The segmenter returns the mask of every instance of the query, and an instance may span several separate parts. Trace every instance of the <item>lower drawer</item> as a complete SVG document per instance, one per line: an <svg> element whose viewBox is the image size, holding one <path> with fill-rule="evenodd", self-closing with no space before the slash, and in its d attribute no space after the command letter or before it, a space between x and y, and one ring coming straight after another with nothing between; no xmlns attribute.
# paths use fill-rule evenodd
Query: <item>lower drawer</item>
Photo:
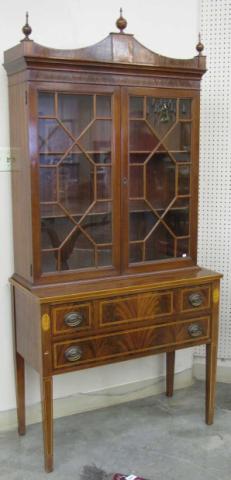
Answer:
<svg viewBox="0 0 231 480"><path fill-rule="evenodd" d="M116 360L120 361L134 355L138 356L150 352L150 354L154 353L157 348L181 345L186 345L190 343L208 339L210 334L210 319L207 315L206 317L199 317L182 322L161 326L143 328L122 332L69 341L59 342L53 344L53 365L54 369L82 365L90 366L95 363L109 363Z"/></svg>

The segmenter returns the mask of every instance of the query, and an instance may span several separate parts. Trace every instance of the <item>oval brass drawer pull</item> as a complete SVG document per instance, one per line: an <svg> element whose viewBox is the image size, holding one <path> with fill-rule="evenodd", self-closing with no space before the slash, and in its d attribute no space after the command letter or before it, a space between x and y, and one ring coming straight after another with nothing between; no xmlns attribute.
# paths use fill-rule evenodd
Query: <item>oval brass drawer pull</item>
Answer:
<svg viewBox="0 0 231 480"><path fill-rule="evenodd" d="M83 313L77 312L70 312L64 316L64 322L67 326L71 327L75 327L80 325L83 321L84 320L84 316Z"/></svg>
<svg viewBox="0 0 231 480"><path fill-rule="evenodd" d="M201 336L203 333L203 327L202 329L201 325L197 324L192 324L188 326L188 332L190 336L194 338L197 337Z"/></svg>
<svg viewBox="0 0 231 480"><path fill-rule="evenodd" d="M64 353L64 355L67 361L72 362L79 361L82 356L82 349L78 346L70 346L72 347L68 347Z"/></svg>
<svg viewBox="0 0 231 480"><path fill-rule="evenodd" d="M193 293L189 295L188 299L190 304L194 307L196 307L200 306L203 302L203 297L201 293L197 292L198 293Z"/></svg>

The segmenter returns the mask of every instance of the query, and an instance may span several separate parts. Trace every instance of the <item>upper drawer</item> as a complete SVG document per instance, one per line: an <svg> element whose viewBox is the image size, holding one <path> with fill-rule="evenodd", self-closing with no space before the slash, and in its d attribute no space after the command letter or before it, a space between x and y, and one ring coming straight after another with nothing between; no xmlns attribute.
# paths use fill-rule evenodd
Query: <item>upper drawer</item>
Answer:
<svg viewBox="0 0 231 480"><path fill-rule="evenodd" d="M119 297L112 299L100 301L100 324L104 326L109 325L131 322L142 320L152 320L157 317L171 315L173 312L173 291L168 291L166 292L159 292L134 295Z"/></svg>
<svg viewBox="0 0 231 480"><path fill-rule="evenodd" d="M194 311L210 308L211 304L211 289L210 285L203 285L189 288L185 288L180 291L180 310L183 312Z"/></svg>
<svg viewBox="0 0 231 480"><path fill-rule="evenodd" d="M61 306L56 306L52 307L52 322L53 334L56 335L57 334L70 333L81 330L88 330L91 328L92 320L92 306L91 301L87 303L81 303L65 304Z"/></svg>

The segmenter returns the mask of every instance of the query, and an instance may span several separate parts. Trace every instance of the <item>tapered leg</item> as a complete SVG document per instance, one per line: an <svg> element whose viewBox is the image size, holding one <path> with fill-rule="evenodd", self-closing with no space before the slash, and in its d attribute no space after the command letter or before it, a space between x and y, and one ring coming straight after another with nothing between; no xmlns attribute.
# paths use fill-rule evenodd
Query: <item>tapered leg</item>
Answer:
<svg viewBox="0 0 231 480"><path fill-rule="evenodd" d="M47 473L51 472L53 469L53 381L52 377L48 377L44 378L42 376L41 381L41 398L42 408L43 426L44 448L44 459L45 469Z"/></svg>
<svg viewBox="0 0 231 480"><path fill-rule="evenodd" d="M174 382L174 377L175 357L175 351L170 352L166 353L166 395L170 397L173 396Z"/></svg>
<svg viewBox="0 0 231 480"><path fill-rule="evenodd" d="M216 375L217 353L217 344L206 344L206 423L209 425L213 424L215 406L215 402L216 380Z"/></svg>
<svg viewBox="0 0 231 480"><path fill-rule="evenodd" d="M17 352L16 353L16 392L17 406L18 428L18 432L20 435L24 435L26 431L25 422L25 371L24 360L22 356Z"/></svg>

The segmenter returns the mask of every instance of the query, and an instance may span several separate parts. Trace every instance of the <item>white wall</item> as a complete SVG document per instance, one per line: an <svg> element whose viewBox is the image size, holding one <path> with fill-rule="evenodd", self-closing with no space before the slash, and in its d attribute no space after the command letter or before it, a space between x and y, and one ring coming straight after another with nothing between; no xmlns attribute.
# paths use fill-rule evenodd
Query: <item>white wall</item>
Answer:
<svg viewBox="0 0 231 480"><path fill-rule="evenodd" d="M223 273L224 277L221 283L220 321L218 358L224 361L223 366L228 369L231 361L231 257L231 218L230 214L231 198L231 138L230 134L231 130L231 0L201 0L201 30L206 49L208 70L202 81L201 114L200 187L200 203L199 242L198 259L204 266ZM196 352L198 356L204 356L204 348L197 348Z"/></svg>
<svg viewBox="0 0 231 480"><path fill-rule="evenodd" d="M24 23L24 14L27 9L30 14L30 22L33 29L32 37L36 42L56 48L76 48L97 42L116 29L114 24L122 4L128 23L127 31L134 34L146 46L160 53L178 58L194 56L198 29L198 0L150 0L143 2L136 0L111 1L101 0L68 0L64 1L58 0L7 0L0 2L1 27L0 31L1 65L3 61L3 51L18 43L22 37L21 28ZM0 171L0 178L0 266L0 387L0 411L15 408L15 396L13 368L12 335L8 278L13 273L10 173ZM54 384L54 397L62 397L79 392L87 392L157 377L163 374L164 356L159 356L117 364L56 377ZM3 153L2 149L9 146L7 87L7 81L4 69L0 66L0 157ZM28 368L27 373L27 403L31 404L39 401L39 384L37 374ZM192 354L190 349L177 353L176 372L192 367Z"/></svg>

